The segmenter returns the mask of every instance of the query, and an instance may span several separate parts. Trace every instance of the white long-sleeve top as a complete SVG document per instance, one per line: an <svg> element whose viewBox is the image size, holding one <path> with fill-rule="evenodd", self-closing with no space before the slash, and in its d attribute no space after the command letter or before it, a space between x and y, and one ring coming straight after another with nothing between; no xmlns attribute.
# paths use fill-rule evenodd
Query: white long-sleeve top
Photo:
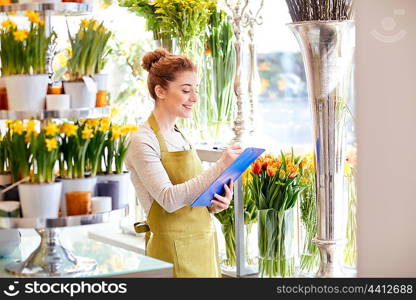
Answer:
<svg viewBox="0 0 416 300"><path fill-rule="evenodd" d="M155 134L147 122L140 126L138 131L131 138L131 143L127 153L125 162L127 169L131 172L130 176L140 202L147 216L154 200L158 202L167 212L171 213L185 206L189 206L225 169L226 165L221 159L211 167L198 176L180 184L173 185L168 175L161 162L161 152L159 143ZM170 135L165 137L165 142L169 152L189 150L190 146L179 131L176 131Z"/></svg>

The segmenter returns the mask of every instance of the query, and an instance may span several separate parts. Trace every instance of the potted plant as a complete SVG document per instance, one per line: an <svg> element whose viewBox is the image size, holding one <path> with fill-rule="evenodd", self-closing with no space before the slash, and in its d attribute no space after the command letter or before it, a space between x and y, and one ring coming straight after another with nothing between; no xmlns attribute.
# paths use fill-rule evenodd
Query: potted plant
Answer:
<svg viewBox="0 0 416 300"><path fill-rule="evenodd" d="M54 218L58 217L61 197L62 183L55 181L55 165L58 159L59 147L58 139L59 127L52 122L48 122L38 133L34 125L27 125L25 138L29 145L28 150L31 160L24 162L30 166L29 182L19 184L19 193L22 209L22 213L24 217L34 217Z"/></svg>
<svg viewBox="0 0 416 300"><path fill-rule="evenodd" d="M67 64L67 68L69 81L63 81L65 93L70 95L71 99L71 107L75 108L86 107L95 107L97 88L91 77L103 68L105 56L108 52L106 48L107 43L112 33L104 27L102 22L99 24L97 20L91 19L92 20L82 19L78 32L73 37L69 32L71 47Z"/></svg>
<svg viewBox="0 0 416 300"><path fill-rule="evenodd" d="M46 35L45 28L45 23L40 18L38 13L31 11L27 11L26 14L30 22L29 30L23 29L18 29L16 24L8 18L2 22L2 27L0 31L0 42L1 44L0 57L2 68L2 75L5 81L8 98L8 109L13 110L43 110L45 106L45 99L49 77L47 73L46 57L49 45L55 41L57 35L53 31L48 35Z"/></svg>
<svg viewBox="0 0 416 300"><path fill-rule="evenodd" d="M2 133L0 131L0 186L5 186L12 183L12 175L11 177L9 158L7 149L7 145L8 141Z"/></svg>
<svg viewBox="0 0 416 300"><path fill-rule="evenodd" d="M62 190L61 203L62 213L66 216L66 206L65 195L67 192L78 191L89 191L93 197L95 190L96 180L97 180L95 176L87 176L85 171L86 167L86 160L87 150L90 142L93 137L93 129L85 122L78 121L75 123L66 122L61 125L59 138L60 140L59 165L61 180L63 185Z"/></svg>
<svg viewBox="0 0 416 300"><path fill-rule="evenodd" d="M126 206L128 202L127 194L129 181L129 172L123 170L123 164L130 142L130 135L138 129L136 125L126 125L122 126L115 124L110 124L108 139L105 141L104 148L101 154L102 163L99 165L104 166L100 176L98 176L98 183L108 182L112 182L116 181L119 182L118 188L119 192L118 198L120 203L113 203L113 209L121 208Z"/></svg>

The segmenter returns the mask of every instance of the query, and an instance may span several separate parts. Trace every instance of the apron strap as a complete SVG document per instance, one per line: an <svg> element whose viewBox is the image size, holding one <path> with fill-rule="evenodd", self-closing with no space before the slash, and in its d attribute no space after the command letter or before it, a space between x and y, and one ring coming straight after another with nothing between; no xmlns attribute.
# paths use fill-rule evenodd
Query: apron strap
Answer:
<svg viewBox="0 0 416 300"><path fill-rule="evenodd" d="M148 119L148 121L152 130L154 131L159 142L161 150L161 152L168 152L168 150L163 136L160 131L160 129L156 120L153 113L152 112Z"/></svg>

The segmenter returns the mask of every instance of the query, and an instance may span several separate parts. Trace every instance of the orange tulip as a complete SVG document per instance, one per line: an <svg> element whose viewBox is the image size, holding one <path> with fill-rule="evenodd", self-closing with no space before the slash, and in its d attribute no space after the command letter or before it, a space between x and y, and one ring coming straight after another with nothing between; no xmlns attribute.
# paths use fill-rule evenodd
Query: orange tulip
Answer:
<svg viewBox="0 0 416 300"><path fill-rule="evenodd" d="M269 165L267 168L267 172L268 176L273 177L274 177L277 171L277 168L272 167L274 166Z"/></svg>
<svg viewBox="0 0 416 300"><path fill-rule="evenodd" d="M255 161L253 167L252 166L252 171L253 173L258 175L259 174L261 173L262 167L261 163L257 161Z"/></svg>

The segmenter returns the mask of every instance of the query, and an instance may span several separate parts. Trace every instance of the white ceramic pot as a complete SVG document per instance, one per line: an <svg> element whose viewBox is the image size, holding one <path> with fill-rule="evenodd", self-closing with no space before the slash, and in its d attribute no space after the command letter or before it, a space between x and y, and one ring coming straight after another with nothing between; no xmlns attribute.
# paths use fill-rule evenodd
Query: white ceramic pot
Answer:
<svg viewBox="0 0 416 300"><path fill-rule="evenodd" d="M15 250L19 247L21 240L20 232L16 229L12 229L8 230L0 230L0 257L3 257L11 255Z"/></svg>
<svg viewBox="0 0 416 300"><path fill-rule="evenodd" d="M47 74L41 74L39 75L22 75L4 76L4 81L5 80L8 98L8 109L16 111L41 110L45 109L45 99L47 92L48 81L49 79Z"/></svg>
<svg viewBox="0 0 416 300"><path fill-rule="evenodd" d="M18 186L21 205L22 213L23 217L28 218L57 218L59 213L59 209L62 190L62 182L53 182L55 183L35 184L21 184Z"/></svg>
<svg viewBox="0 0 416 300"><path fill-rule="evenodd" d="M66 201L65 194L69 192L78 191L86 191L91 192L91 197L95 196L95 192L97 180L97 177L87 177L89 178L73 179L61 179L62 185L61 204L61 208L63 215L67 215L66 206Z"/></svg>
<svg viewBox="0 0 416 300"><path fill-rule="evenodd" d="M124 207L128 205L128 193L130 178L130 172L124 172L123 174L101 175L97 176L97 183L100 183L108 181L115 181L119 182L119 195L118 199L119 199L118 207Z"/></svg>
<svg viewBox="0 0 416 300"><path fill-rule="evenodd" d="M95 107L96 99L96 91L90 91L87 86L83 81L65 81L63 82L65 94L70 95L71 108L88 108Z"/></svg>
<svg viewBox="0 0 416 300"><path fill-rule="evenodd" d="M108 87L108 74L94 74L93 78L95 81L97 86L97 90L100 91L107 91Z"/></svg>
<svg viewBox="0 0 416 300"><path fill-rule="evenodd" d="M51 95L46 95L46 104L47 110L66 110L70 109L70 96L66 94L49 94Z"/></svg>
<svg viewBox="0 0 416 300"><path fill-rule="evenodd" d="M0 186L4 186L8 185L12 183L12 176L11 174L7 174L1 175L0 173Z"/></svg>

